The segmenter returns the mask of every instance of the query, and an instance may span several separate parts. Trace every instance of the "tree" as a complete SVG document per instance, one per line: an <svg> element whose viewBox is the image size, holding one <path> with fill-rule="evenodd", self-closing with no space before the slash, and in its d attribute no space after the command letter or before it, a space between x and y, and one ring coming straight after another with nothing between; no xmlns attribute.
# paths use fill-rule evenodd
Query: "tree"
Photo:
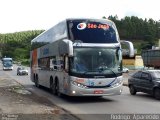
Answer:
<svg viewBox="0 0 160 120"><path fill-rule="evenodd" d="M14 58L16 60L25 59L29 59L30 56L29 56L31 45L31 40L37 36L45 30L37 30L35 31L26 31L13 33L1 34L0 35L0 44L2 47L1 46L1 51L0 51L3 57L4 56L8 56Z"/></svg>

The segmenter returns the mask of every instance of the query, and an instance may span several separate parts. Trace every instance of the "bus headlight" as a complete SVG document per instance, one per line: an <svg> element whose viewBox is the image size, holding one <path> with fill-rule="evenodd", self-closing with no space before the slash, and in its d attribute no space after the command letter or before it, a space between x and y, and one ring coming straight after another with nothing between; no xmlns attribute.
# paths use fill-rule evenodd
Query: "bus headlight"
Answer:
<svg viewBox="0 0 160 120"><path fill-rule="evenodd" d="M114 81L116 82L113 82L111 86L114 87L119 85L122 84L123 80L119 78L118 78Z"/></svg>
<svg viewBox="0 0 160 120"><path fill-rule="evenodd" d="M77 82L73 81L72 80L72 84L81 88L87 88L87 86Z"/></svg>

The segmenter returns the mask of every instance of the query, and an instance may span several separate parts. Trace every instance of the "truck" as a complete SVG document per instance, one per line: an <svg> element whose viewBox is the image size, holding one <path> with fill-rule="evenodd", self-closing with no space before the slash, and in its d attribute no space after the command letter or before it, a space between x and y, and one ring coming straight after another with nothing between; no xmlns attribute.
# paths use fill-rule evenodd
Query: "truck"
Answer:
<svg viewBox="0 0 160 120"><path fill-rule="evenodd" d="M2 58L3 71L4 70L13 70L13 59L9 57L4 57L6 58Z"/></svg>
<svg viewBox="0 0 160 120"><path fill-rule="evenodd" d="M145 67L153 67L155 69L160 69L160 49L149 49L151 50L146 50L142 51L142 57L144 64Z"/></svg>

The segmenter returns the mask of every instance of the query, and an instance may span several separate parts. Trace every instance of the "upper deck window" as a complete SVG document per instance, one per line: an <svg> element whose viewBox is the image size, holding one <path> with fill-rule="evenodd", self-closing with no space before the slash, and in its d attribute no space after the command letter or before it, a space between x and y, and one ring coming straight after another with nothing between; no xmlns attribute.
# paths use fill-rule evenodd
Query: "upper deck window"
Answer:
<svg viewBox="0 0 160 120"><path fill-rule="evenodd" d="M105 22L89 20L75 20L71 21L72 20L68 21L68 25L69 39L73 40L72 41L76 40L80 40L85 43L118 43L116 31L116 28L113 27L112 23L107 22L107 21Z"/></svg>

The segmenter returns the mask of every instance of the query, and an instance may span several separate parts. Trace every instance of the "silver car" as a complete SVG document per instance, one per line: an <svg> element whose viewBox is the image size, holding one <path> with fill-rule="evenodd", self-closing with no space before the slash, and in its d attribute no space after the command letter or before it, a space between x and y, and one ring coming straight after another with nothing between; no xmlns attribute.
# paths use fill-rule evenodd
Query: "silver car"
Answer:
<svg viewBox="0 0 160 120"><path fill-rule="evenodd" d="M17 75L28 75L28 70L23 66L21 66L17 68Z"/></svg>

